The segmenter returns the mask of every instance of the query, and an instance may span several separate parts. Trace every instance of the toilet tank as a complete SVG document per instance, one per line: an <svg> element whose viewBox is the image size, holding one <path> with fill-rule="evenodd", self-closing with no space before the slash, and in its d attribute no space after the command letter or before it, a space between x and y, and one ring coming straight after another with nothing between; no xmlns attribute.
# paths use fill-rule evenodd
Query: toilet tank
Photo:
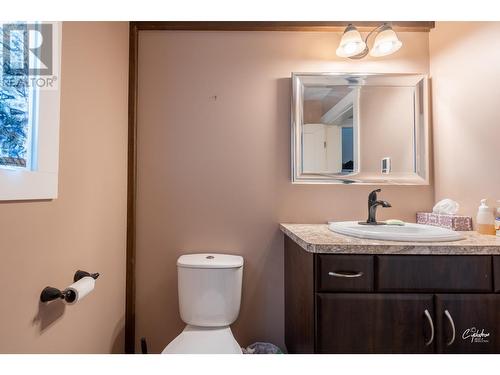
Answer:
<svg viewBox="0 0 500 375"><path fill-rule="evenodd" d="M205 254L190 254L179 257L177 261L179 306L181 319L187 324L204 327L218 327L230 325L237 319L240 307L242 286L243 260L241 256L222 254Z"/></svg>

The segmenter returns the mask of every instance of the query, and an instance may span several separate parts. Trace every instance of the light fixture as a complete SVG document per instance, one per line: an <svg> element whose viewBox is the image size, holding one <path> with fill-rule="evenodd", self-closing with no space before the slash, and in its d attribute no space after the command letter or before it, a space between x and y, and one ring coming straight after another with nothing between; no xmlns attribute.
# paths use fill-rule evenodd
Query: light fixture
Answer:
<svg viewBox="0 0 500 375"><path fill-rule="evenodd" d="M390 26L385 23L380 30L375 38L374 43L370 51L370 55L375 57L379 57L389 55L399 50L402 46L402 42L398 38L396 34Z"/></svg>
<svg viewBox="0 0 500 375"><path fill-rule="evenodd" d="M400 49L403 43L398 39L397 35L389 24L384 23L369 32L364 41L363 40L359 32L353 24L349 24L346 28L340 42L339 46L336 51L336 54L340 57L345 57L353 59L360 59L364 57L369 53L374 57L378 57L390 55ZM374 41L373 47L369 50L367 43L370 36L376 32L377 34Z"/></svg>
<svg viewBox="0 0 500 375"><path fill-rule="evenodd" d="M336 51L336 54L341 57L355 58L359 55L363 53L367 48L366 43L362 39L361 35L354 25L349 24L345 30L340 42L339 46Z"/></svg>

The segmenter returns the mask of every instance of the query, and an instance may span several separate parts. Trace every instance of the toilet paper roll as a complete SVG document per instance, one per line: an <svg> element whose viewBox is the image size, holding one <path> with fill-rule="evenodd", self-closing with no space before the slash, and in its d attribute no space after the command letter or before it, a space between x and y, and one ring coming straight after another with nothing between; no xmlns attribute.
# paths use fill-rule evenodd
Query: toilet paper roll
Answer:
<svg viewBox="0 0 500 375"><path fill-rule="evenodd" d="M72 284L64 290L65 299L66 303L70 304L74 304L81 300L93 290L95 285L95 279L89 276L86 276Z"/></svg>

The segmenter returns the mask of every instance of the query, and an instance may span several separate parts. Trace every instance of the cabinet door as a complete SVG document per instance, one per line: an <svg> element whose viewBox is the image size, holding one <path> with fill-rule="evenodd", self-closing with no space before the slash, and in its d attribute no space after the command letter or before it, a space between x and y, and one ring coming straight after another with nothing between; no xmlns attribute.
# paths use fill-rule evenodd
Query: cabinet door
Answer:
<svg viewBox="0 0 500 375"><path fill-rule="evenodd" d="M431 353L435 352L434 339L434 311L433 294L373 294L353 293L347 294L319 293L316 300L317 306L317 325L316 352L321 353Z"/></svg>
<svg viewBox="0 0 500 375"><path fill-rule="evenodd" d="M443 353L500 353L500 295L494 294L439 294L436 299L436 310L437 330L439 333L437 337L438 352Z"/></svg>

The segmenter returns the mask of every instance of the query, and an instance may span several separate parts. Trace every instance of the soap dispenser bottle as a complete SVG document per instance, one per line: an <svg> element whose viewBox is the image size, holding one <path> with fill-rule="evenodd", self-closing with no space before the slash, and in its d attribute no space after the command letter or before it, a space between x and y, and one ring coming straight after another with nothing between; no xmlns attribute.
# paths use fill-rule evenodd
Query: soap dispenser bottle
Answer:
<svg viewBox="0 0 500 375"><path fill-rule="evenodd" d="M492 235L496 235L495 226L495 218L492 212L486 203L487 199L481 199L481 205L479 206L476 220L477 222L477 232L481 234Z"/></svg>
<svg viewBox="0 0 500 375"><path fill-rule="evenodd" d="M496 236L500 237L500 200L497 200L497 207L495 217L495 224Z"/></svg>

